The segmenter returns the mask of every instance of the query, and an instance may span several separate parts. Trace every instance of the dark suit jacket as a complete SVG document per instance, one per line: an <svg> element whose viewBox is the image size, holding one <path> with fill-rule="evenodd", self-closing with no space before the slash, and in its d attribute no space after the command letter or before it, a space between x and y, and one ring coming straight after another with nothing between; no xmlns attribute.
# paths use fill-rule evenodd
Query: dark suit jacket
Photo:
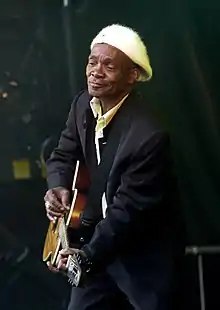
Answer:
<svg viewBox="0 0 220 310"><path fill-rule="evenodd" d="M98 224L90 242L82 248L94 262L111 262L120 257L128 270L134 274L132 265L136 264L136 269L142 270L139 276L150 274L151 279L160 286L166 287L170 285L170 279L175 271L175 264L177 253L182 253L183 244L179 237L180 221L177 200L177 186L176 181L172 174L169 137L154 122L149 115L147 104L137 93L132 93L125 101L115 116L111 127L121 125L121 121L117 122L117 118L124 121L120 136L120 139L106 186L106 194L108 206L106 218L101 220ZM94 149L88 138L94 130L94 120L89 103L91 98L86 91L80 93L73 101L65 129L62 133L58 146L53 152L47 163L48 184L49 188L60 186L71 189L74 167L76 160L84 160L92 172L94 168Z"/></svg>

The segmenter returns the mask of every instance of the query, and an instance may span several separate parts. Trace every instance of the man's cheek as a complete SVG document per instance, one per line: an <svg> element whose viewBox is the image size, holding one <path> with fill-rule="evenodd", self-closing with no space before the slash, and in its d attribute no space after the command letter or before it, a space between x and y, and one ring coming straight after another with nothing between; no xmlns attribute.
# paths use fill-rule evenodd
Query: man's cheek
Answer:
<svg viewBox="0 0 220 310"><path fill-rule="evenodd" d="M87 65L86 70L86 76L88 77L89 76L91 71L88 67Z"/></svg>

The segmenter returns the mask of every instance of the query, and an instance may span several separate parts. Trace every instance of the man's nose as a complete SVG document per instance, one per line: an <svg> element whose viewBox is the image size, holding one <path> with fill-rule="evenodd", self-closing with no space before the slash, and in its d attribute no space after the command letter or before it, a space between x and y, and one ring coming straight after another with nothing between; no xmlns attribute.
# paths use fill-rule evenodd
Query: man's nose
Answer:
<svg viewBox="0 0 220 310"><path fill-rule="evenodd" d="M102 65L98 63L94 68L92 72L92 75L96 78L103 77L104 73L103 74L103 69Z"/></svg>

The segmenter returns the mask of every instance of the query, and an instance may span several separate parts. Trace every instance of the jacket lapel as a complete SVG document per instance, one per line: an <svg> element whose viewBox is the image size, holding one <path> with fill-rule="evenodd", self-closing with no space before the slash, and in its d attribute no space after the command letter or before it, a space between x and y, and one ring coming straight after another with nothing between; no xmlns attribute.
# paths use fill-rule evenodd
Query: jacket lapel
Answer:
<svg viewBox="0 0 220 310"><path fill-rule="evenodd" d="M92 174L93 170L94 169L97 167L97 160L95 146L95 131L96 121L93 115L91 108L89 107L90 108L86 110L85 117L85 143L84 145L86 164Z"/></svg>

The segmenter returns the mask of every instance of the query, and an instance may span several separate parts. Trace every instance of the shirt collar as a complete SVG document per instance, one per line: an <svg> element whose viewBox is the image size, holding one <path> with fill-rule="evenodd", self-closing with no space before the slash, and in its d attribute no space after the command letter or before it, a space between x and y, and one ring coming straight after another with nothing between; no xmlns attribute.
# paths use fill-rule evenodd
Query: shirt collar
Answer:
<svg viewBox="0 0 220 310"><path fill-rule="evenodd" d="M130 94L126 94L119 103L104 114L102 116L102 109L101 104L99 99L95 97L92 98L90 102L90 106L92 110L94 117L94 118L101 117L108 118L109 114L113 113L115 110L116 112L128 96Z"/></svg>
<svg viewBox="0 0 220 310"><path fill-rule="evenodd" d="M90 102L90 106L92 110L94 117L95 118L96 118L101 115L102 115L102 110L100 102L98 98L94 97L93 97Z"/></svg>

